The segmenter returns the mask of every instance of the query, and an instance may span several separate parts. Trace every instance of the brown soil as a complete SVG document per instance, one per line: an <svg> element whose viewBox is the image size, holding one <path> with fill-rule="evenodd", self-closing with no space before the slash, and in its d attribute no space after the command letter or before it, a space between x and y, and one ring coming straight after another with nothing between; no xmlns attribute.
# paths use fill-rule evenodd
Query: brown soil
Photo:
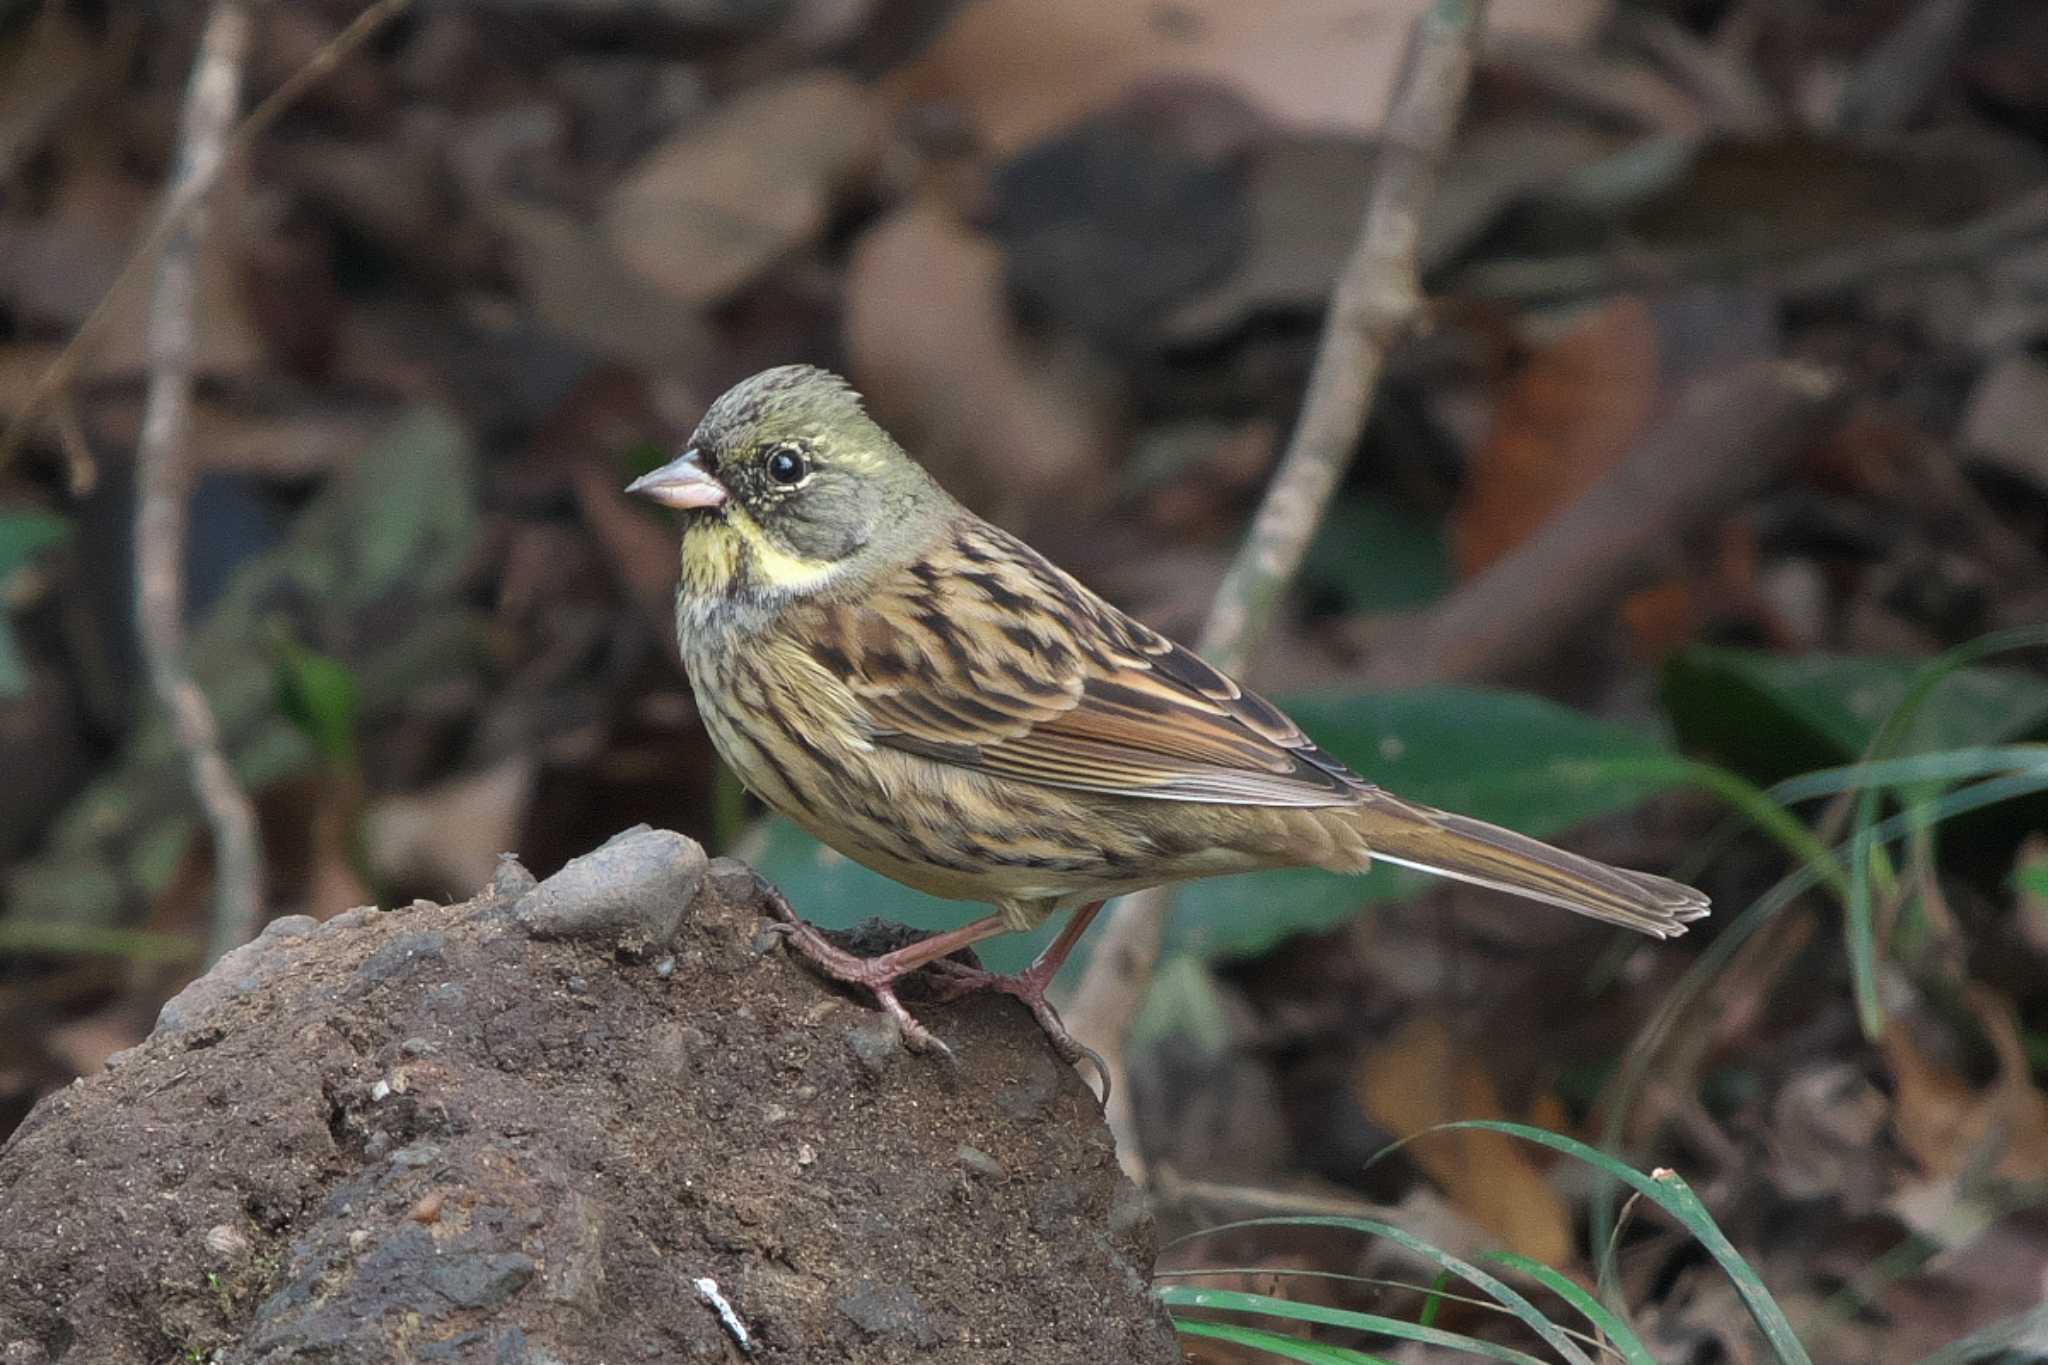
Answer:
<svg viewBox="0 0 2048 1365"><path fill-rule="evenodd" d="M642 831L616 840L539 887L509 859L491 891L466 904L281 921L171 1003L148 1041L40 1105L0 1156L0 1362L333 1361L1178 1361L1171 1331L1145 1292L1153 1245L1140 1197L1121 1177L1092 1096L1012 1000L982 999L923 1011L959 1054L956 1063L904 1054L879 1016L755 945L762 921L754 875L672 834ZM749 1357L694 1284L711 1279L753 1341Z"/></svg>

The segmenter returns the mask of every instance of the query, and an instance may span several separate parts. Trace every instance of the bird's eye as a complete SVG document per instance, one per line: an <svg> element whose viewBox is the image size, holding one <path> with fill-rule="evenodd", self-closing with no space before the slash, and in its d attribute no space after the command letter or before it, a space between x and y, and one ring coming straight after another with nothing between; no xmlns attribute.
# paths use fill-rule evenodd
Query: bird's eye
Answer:
<svg viewBox="0 0 2048 1365"><path fill-rule="evenodd" d="M793 447L783 446L772 451L767 458L766 467L769 477L778 484L788 486L800 483L809 471L809 462L801 451Z"/></svg>

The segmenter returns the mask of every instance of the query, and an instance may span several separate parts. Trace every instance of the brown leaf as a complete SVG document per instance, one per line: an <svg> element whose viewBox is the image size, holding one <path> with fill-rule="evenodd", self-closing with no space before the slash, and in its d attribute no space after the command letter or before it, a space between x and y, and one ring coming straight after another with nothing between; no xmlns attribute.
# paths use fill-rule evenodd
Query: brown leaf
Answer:
<svg viewBox="0 0 2048 1365"><path fill-rule="evenodd" d="M952 491L985 513L1016 526L1057 505L1072 513L1099 496L1110 423L1089 395L1090 379L1062 366L1020 338L1007 315L1001 255L992 242L968 230L945 207L912 204L875 225L855 247L846 279L846 337L852 373L877 419L910 447Z"/></svg>
<svg viewBox="0 0 2048 1365"><path fill-rule="evenodd" d="M1561 1265L1572 1257L1573 1243L1567 1204L1535 1166L1525 1148L1503 1135L1470 1130L1434 1134L1404 1149L1444 1190L1453 1203L1502 1239L1503 1246L1548 1264ZM1389 1043L1369 1053L1353 1085L1364 1112L1389 1131L1405 1137L1446 1121L1507 1118L1492 1078L1479 1060L1456 1048L1440 1021L1419 1016Z"/></svg>
<svg viewBox="0 0 2048 1365"><path fill-rule="evenodd" d="M97 346L87 358L87 375L139 373L145 366L144 341L154 275L153 256L140 262L114 287L148 223L154 199L151 189L116 172L88 167L67 174L48 213L28 222L0 220L0 302L31 323L74 331L111 288L113 292ZM197 330L193 364L201 376L240 376L257 367L261 359L259 341L247 318L240 285L232 194L223 195L199 261L198 290L193 316Z"/></svg>
<svg viewBox="0 0 2048 1365"><path fill-rule="evenodd" d="M823 226L833 196L877 150L882 128L879 105L858 82L840 73L818 70L746 90L648 155L613 192L602 214L604 236L630 268L674 297L700 305L724 298L794 246L815 236Z"/></svg>
<svg viewBox="0 0 2048 1365"><path fill-rule="evenodd" d="M1140 81L1177 77L1208 78L1228 83L1279 123L1302 128L1372 133L1380 125L1413 23L1428 7L1428 0L1300 0L1278 9L1230 0L1178 0L1168 7L1149 0L981 0L962 9L926 52L894 79L895 93L908 102L943 103L962 109L987 145L1000 154L1012 153L1122 98ZM1608 0L1500 0L1488 13L1489 32L1568 42L1584 41L1605 15Z"/></svg>
<svg viewBox="0 0 2048 1365"><path fill-rule="evenodd" d="M1643 299L1627 295L1610 301L1554 342L1536 352L1504 393L1491 435L1476 455L1451 524L1459 572L1471 576L1514 548L1613 468L1648 424L1659 392L1659 345L1655 320Z"/></svg>
<svg viewBox="0 0 2048 1365"><path fill-rule="evenodd" d="M1895 1128L1902 1144L1934 1180L1959 1182L1974 1172L1985 1171L1998 1180L2020 1184L2048 1181L2048 1097L2034 1083L2011 1004L1979 986L1965 987L1968 1004L1991 1044L1999 1068L1991 1084L1979 1090L1916 1043L1904 1021L1887 1031L1883 1049L1896 1086Z"/></svg>

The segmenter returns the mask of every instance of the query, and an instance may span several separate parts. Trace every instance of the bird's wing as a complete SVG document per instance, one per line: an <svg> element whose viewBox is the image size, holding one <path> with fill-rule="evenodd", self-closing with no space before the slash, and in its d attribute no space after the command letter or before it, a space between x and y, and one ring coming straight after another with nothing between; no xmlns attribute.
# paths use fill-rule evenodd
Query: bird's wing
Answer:
<svg viewBox="0 0 2048 1365"><path fill-rule="evenodd" d="M849 601L814 604L799 633L820 665L847 685L866 717L873 742L960 767L1048 786L1156 799L1298 807L1355 805L1371 787L1316 747L1284 714L1183 649L1103 601L1014 537L976 520L965 520L938 546Z"/></svg>

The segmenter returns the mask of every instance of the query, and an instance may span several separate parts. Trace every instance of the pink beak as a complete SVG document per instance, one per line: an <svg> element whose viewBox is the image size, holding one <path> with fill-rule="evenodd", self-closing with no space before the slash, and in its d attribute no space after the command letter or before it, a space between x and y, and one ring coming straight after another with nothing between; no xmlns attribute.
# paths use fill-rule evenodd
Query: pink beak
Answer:
<svg viewBox="0 0 2048 1365"><path fill-rule="evenodd" d="M728 490L706 471L696 448L690 448L670 462L638 478L625 489L626 493L643 495L665 506L681 509L720 507L728 501Z"/></svg>

